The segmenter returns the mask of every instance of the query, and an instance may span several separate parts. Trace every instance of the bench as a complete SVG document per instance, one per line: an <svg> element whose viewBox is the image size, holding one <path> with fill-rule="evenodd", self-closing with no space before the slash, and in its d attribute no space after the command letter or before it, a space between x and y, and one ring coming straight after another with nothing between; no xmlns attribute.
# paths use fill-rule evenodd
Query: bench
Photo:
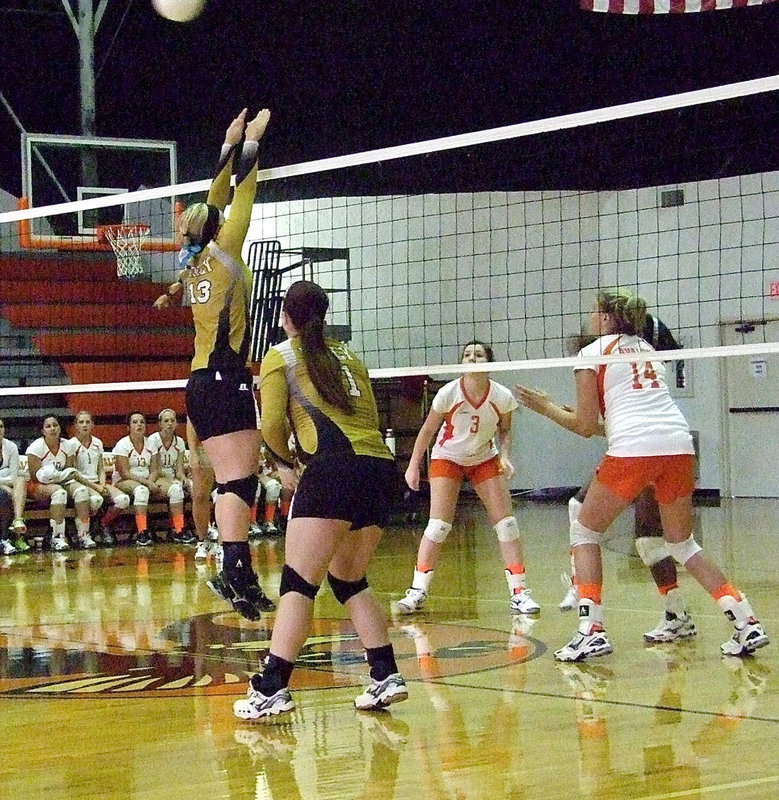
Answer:
<svg viewBox="0 0 779 800"><path fill-rule="evenodd" d="M28 498L25 507L25 521L29 528L36 528L38 524L47 525L50 515L48 506ZM147 513L150 525L154 529L162 527L159 522L168 520L169 503L162 501L153 501L149 503ZM114 468L114 455L110 452L103 452L103 462L107 477L109 481ZM26 455L20 453L19 460L20 473L24 476L26 480L30 479ZM134 510L132 504L126 509L121 511L118 519L134 516ZM68 505L65 510L65 520L73 519L75 515L74 509ZM187 497L185 503L185 514L191 513L191 500ZM188 467L188 454L185 450L185 467ZM156 527L152 524L156 522Z"/></svg>

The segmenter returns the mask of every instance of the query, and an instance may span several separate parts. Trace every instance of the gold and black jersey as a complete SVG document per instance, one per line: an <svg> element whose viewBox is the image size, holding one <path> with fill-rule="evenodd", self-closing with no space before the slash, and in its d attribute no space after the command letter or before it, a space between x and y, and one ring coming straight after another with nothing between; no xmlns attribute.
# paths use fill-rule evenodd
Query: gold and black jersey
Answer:
<svg viewBox="0 0 779 800"><path fill-rule="evenodd" d="M299 340L296 336L270 349L261 363L261 424L263 440L276 460L292 467L293 457L288 446L290 426L295 437L298 459L304 463L324 456L363 455L392 459L392 455L384 443L380 432L376 404L367 370L359 358L343 343L327 339L327 345L339 360L343 385L353 402L353 413L349 414L329 404L321 398L309 376Z"/></svg>
<svg viewBox="0 0 779 800"><path fill-rule="evenodd" d="M229 217L218 233L216 239L206 246L193 265L184 271L184 288L192 310L195 328L195 351L191 366L193 371L205 368L227 372L244 370L250 361L250 324L251 272L243 261L241 252L251 218L257 182L257 142L244 143L241 156L234 195ZM223 211L228 201L234 148L224 148L219 170L209 192L208 201Z"/></svg>

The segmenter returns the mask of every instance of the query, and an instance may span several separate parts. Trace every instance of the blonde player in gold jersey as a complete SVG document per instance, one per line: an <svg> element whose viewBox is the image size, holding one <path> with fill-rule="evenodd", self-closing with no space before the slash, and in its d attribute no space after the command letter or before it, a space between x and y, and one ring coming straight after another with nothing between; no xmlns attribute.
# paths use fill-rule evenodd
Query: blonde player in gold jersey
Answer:
<svg viewBox="0 0 779 800"><path fill-rule="evenodd" d="M285 563L282 572L279 608L273 630L270 652L262 675L251 676L247 697L233 704L236 717L253 720L289 713L295 707L288 686L296 657L306 640L312 623L314 599L326 576L336 598L347 609L365 650L372 682L355 700L356 709L378 710L408 697L404 680L398 672L383 610L367 585L366 570L382 534L381 526L387 521L395 475L393 456L382 440L375 401L366 367L343 343L324 338L324 319L329 303L326 292L314 283L299 280L286 291L280 320L289 340L270 349L261 365L262 430L266 448L277 465L284 489L296 489L286 534ZM290 427L295 436L297 457L305 466L298 483L288 442Z"/></svg>
<svg viewBox="0 0 779 800"><path fill-rule="evenodd" d="M249 366L251 273L242 258L242 248L248 231L256 191L258 147L271 115L265 108L248 122L245 108L227 128L216 176L209 191L207 202L188 206L177 223L182 246L179 256L180 281L168 288L168 298L182 288L192 309L195 331L194 356L186 392L187 415L214 469L218 497L215 512L224 550L224 569L207 584L247 619L257 620L261 612L275 610L274 604L264 595L252 568L248 539L250 506L255 502L260 444L259 419ZM228 220L222 215L229 199L232 167L236 169L235 191ZM166 304L162 297L154 305L163 308ZM237 160L238 144L244 140Z"/></svg>

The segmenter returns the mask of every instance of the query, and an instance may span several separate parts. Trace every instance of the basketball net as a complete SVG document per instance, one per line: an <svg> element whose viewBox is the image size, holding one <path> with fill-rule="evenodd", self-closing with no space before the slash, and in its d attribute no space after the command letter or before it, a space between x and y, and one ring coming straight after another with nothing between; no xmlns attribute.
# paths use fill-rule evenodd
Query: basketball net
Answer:
<svg viewBox="0 0 779 800"><path fill-rule="evenodd" d="M117 276L122 277L136 276L143 273L143 266L141 260L141 252L150 237L150 225L118 225L104 227L105 238L110 244L116 256L117 264Z"/></svg>

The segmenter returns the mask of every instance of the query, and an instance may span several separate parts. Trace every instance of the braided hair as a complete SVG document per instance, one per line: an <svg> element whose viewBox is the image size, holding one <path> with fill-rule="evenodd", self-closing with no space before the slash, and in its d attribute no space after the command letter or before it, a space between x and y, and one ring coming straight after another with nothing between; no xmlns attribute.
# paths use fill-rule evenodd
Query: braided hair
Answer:
<svg viewBox="0 0 779 800"><path fill-rule="evenodd" d="M305 362L310 378L320 396L329 404L349 414L354 412L353 403L343 384L341 365L334 353L327 347L324 337L324 318L329 306L329 300L324 290L313 282L302 280L292 284L286 292L283 303L283 310L288 316L298 332Z"/></svg>

